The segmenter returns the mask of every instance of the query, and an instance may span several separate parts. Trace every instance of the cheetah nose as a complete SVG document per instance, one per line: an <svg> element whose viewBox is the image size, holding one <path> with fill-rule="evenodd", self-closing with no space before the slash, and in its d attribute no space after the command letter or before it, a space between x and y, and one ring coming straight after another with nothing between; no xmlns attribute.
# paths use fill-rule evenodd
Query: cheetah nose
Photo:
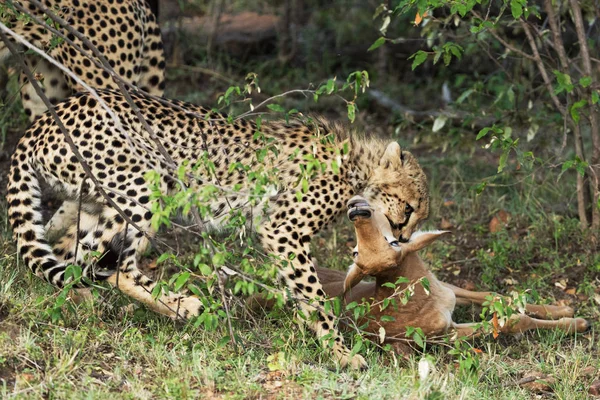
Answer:
<svg viewBox="0 0 600 400"><path fill-rule="evenodd" d="M398 239L399 242L402 243L408 243L410 239L411 238L405 238L402 236L401 235Z"/></svg>
<svg viewBox="0 0 600 400"><path fill-rule="evenodd" d="M362 197L363 196L355 196L349 200L347 205L348 209L349 209L357 207L369 207L367 200Z"/></svg>

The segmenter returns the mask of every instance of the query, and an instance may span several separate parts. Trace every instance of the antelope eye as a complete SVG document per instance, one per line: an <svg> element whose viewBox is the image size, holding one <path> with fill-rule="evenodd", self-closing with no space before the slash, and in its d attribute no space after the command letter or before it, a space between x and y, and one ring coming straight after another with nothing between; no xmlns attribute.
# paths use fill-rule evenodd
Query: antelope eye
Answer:
<svg viewBox="0 0 600 400"><path fill-rule="evenodd" d="M405 210L404 211L406 215L410 215L414 210L412 206L411 205L407 203L405 206Z"/></svg>
<svg viewBox="0 0 600 400"><path fill-rule="evenodd" d="M353 257L357 257L358 256L358 252L356 251L354 252L353 253Z"/></svg>

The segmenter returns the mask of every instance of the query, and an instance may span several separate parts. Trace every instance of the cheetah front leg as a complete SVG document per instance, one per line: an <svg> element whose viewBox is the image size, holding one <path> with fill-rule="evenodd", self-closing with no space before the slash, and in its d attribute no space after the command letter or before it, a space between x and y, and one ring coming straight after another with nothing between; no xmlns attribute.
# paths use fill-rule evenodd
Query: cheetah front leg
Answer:
<svg viewBox="0 0 600 400"><path fill-rule="evenodd" d="M162 293L156 298L151 294L156 285L154 281L142 273L138 268L137 261L149 244L148 239L144 233L126 224L117 211L107 205L101 217L98 230L92 234L98 239L102 250L109 247L110 242L113 249L118 249L120 262L117 271L107 277L107 282L128 296L144 304L154 311L175 319L187 319L199 315L203 308L201 301L197 298L192 296L184 296L173 292ZM129 209L132 213L134 220L136 215L144 215L144 218L137 222L137 226L147 233L154 234L150 224L150 216L145 208L138 206ZM114 242L115 237L121 239Z"/></svg>
<svg viewBox="0 0 600 400"><path fill-rule="evenodd" d="M314 199L310 202L305 195L301 204L295 204L295 196L290 195L279 199L270 221L265 221L260 228L260 236L265 249L280 256L282 268L280 274L291 292L299 303L300 310L306 317L306 323L316 334L319 339L330 333L334 342L333 347L334 356L343 367L349 365L353 368L365 368L367 364L363 357L357 354L351 357L351 352L344 344L343 338L339 333L337 327L337 318L333 314L325 312L324 302L325 295L310 256L310 238L312 234L331 218L335 214L320 215L321 211L315 213L310 211L319 201ZM309 318L314 312L317 317L317 321ZM286 219L282 220L282 212L285 207ZM325 204L323 210L331 204ZM292 204L289 208L284 206Z"/></svg>

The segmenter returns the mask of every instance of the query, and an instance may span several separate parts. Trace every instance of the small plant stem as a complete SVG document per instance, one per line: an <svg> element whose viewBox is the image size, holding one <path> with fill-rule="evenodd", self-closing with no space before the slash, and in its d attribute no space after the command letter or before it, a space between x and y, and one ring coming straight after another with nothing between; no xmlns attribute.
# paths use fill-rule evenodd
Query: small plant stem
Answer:
<svg viewBox="0 0 600 400"><path fill-rule="evenodd" d="M556 108L564 118L568 118L573 130L576 154L581 161L585 161L585 156L583 150L580 125L570 118L565 107L560 101L555 93L547 71L542 60L533 36L527 22L521 19L520 22L528 40L530 46L534 55L534 60L542 77L547 90ZM577 173L577 190L578 214L582 229L586 229L589 224L586 211L588 200L585 194L585 186L584 177Z"/></svg>
<svg viewBox="0 0 600 400"><path fill-rule="evenodd" d="M600 134L598 118L597 107L592 104L592 94L591 85L585 89L590 109L590 124L593 147L592 155L590 164L593 177L590 181L592 196L592 222L591 226L594 234L597 234L597 231L600 226L600 211L597 205L598 204L600 184ZM592 71L591 60L584 27L580 4L575 0L570 0L571 9L578 39L583 70L586 76L592 77Z"/></svg>

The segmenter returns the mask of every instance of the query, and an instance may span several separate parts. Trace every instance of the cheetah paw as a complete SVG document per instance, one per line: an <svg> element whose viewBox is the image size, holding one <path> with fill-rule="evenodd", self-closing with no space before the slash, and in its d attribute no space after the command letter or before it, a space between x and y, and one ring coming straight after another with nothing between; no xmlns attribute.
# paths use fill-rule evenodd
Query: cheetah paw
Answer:
<svg viewBox="0 0 600 400"><path fill-rule="evenodd" d="M342 367L349 367L356 370L363 370L367 369L368 365L364 358L360 354L356 354L350 358L350 354L344 354L339 358L339 362Z"/></svg>

